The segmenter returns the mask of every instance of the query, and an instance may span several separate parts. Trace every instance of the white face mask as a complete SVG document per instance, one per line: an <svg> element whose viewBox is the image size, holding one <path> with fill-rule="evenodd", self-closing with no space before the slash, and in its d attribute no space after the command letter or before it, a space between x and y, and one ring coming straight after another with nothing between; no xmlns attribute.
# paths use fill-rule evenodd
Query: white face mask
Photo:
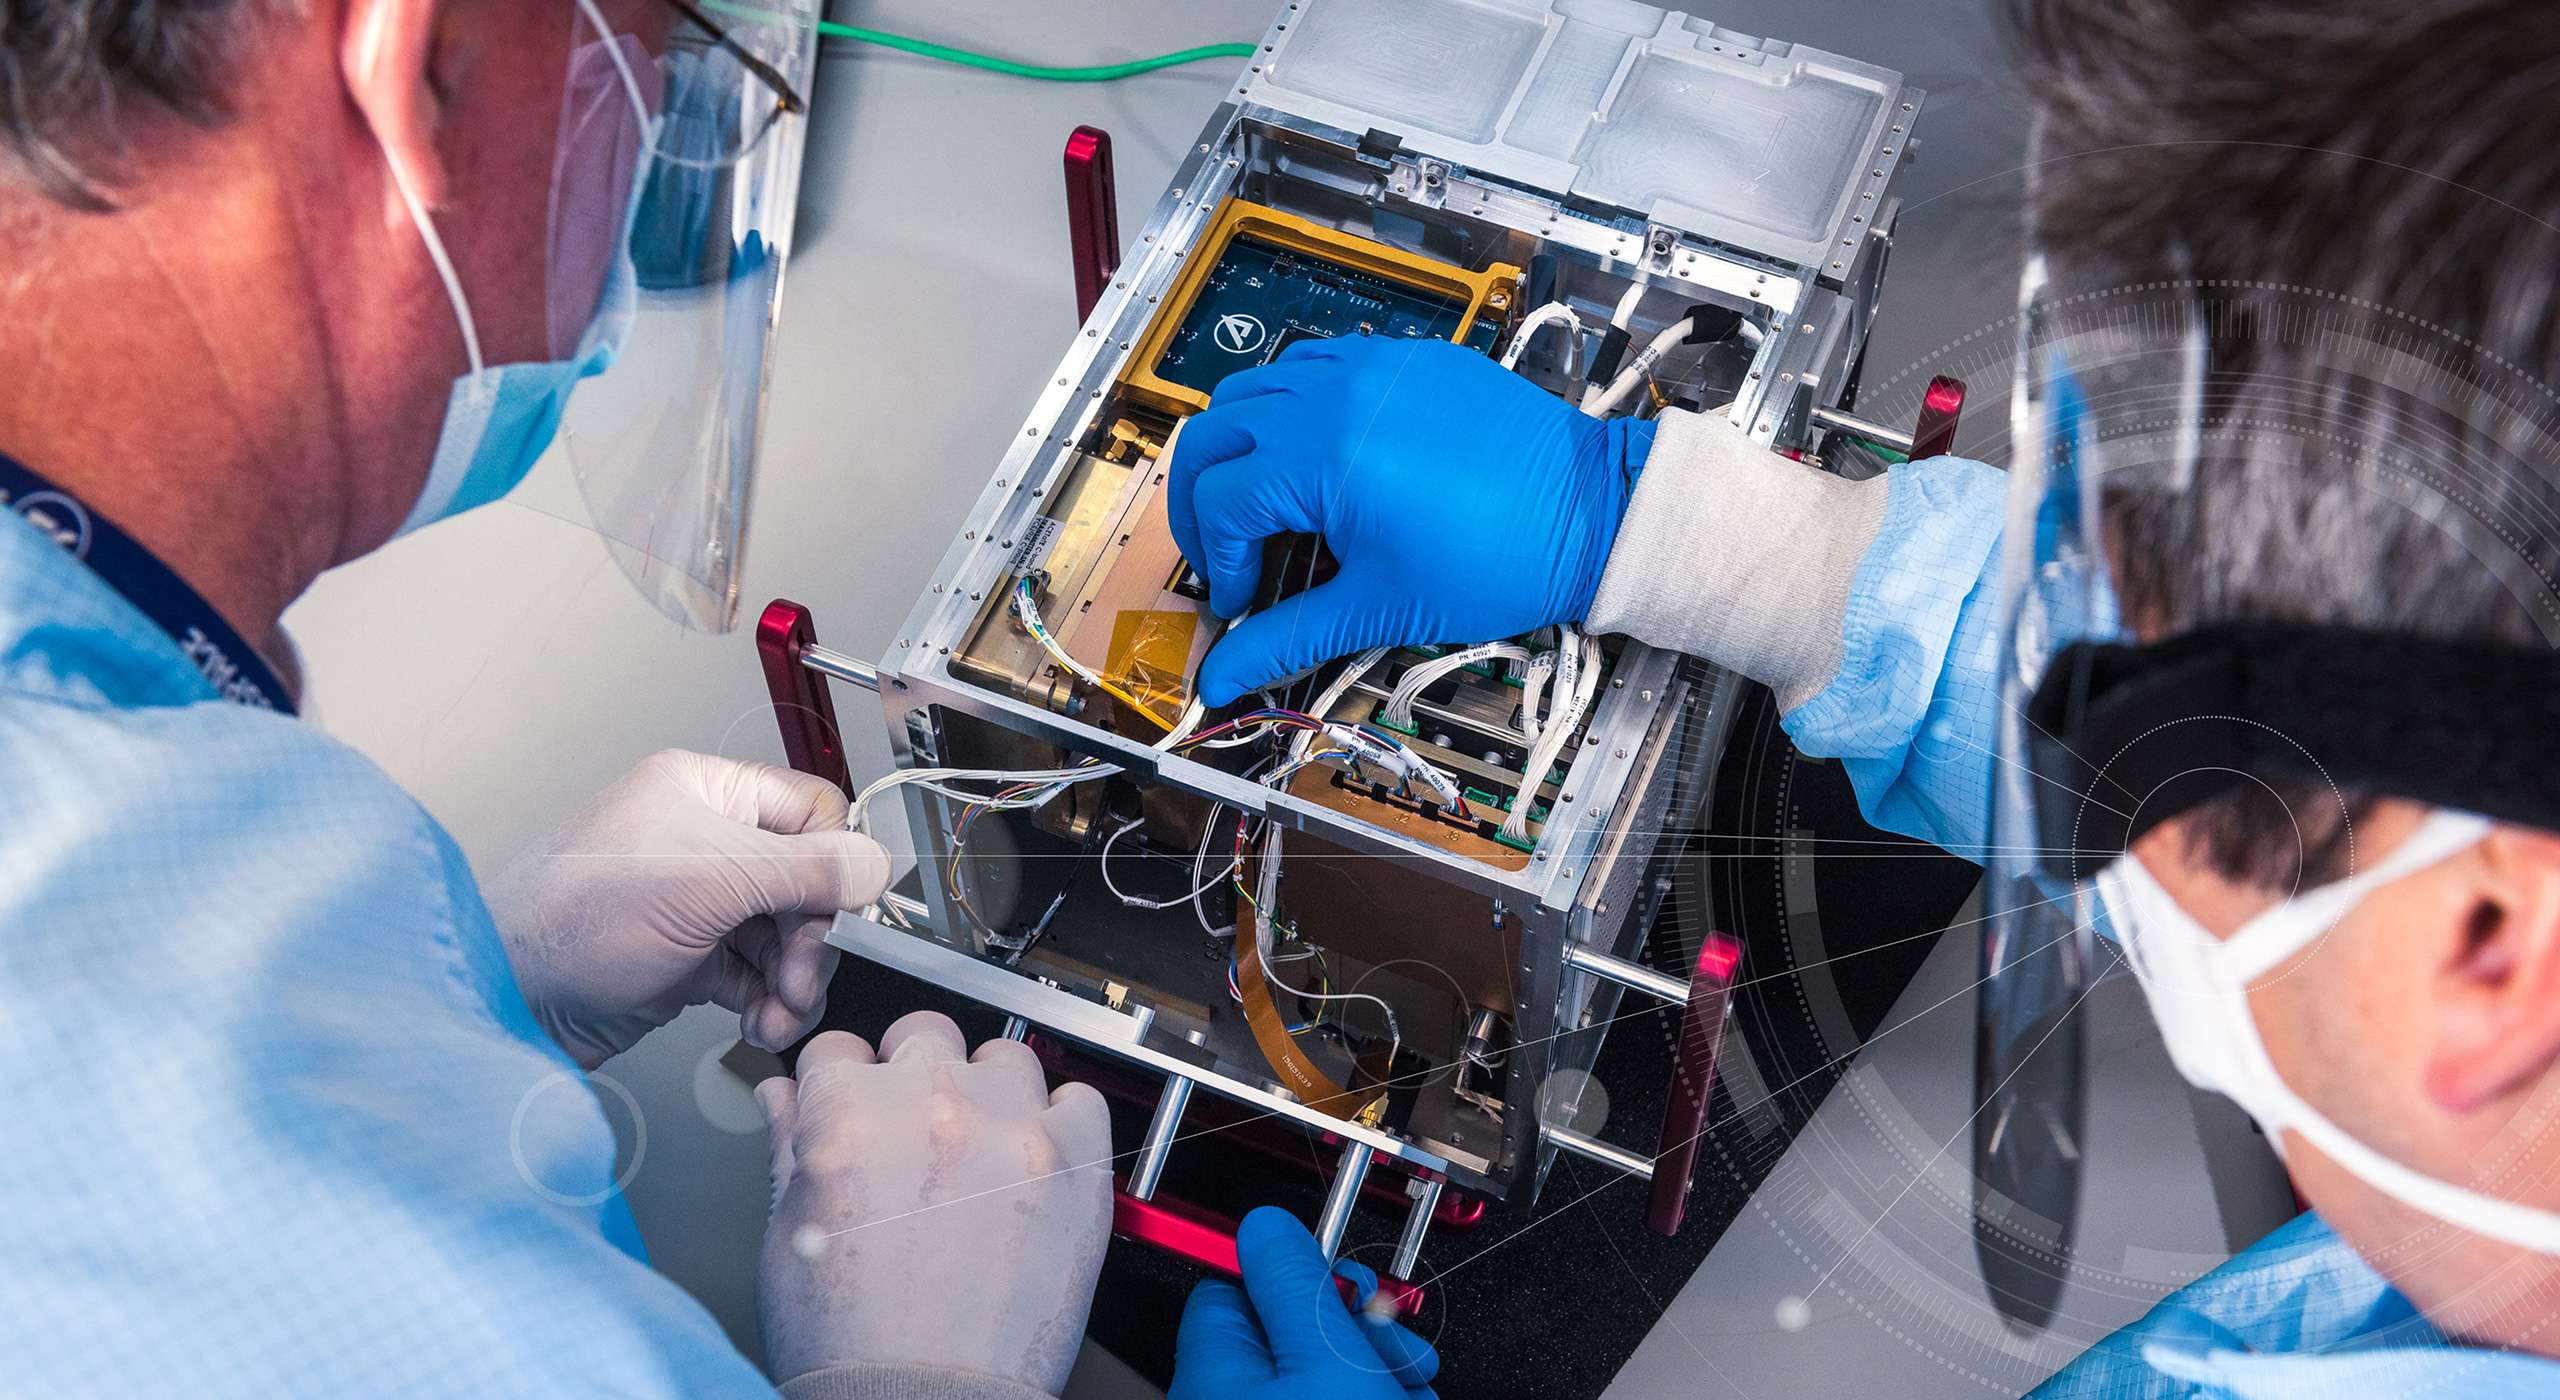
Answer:
<svg viewBox="0 0 2560 1400"><path fill-rule="evenodd" d="M2095 875L2098 896L2139 978L2174 1064L2191 1084L2229 1097L2256 1119L2281 1152L2284 1132L2294 1131L2360 1180L2398 1201L2462 1229L2529 1250L2560 1255L2560 1214L2486 1195L2418 1172L2350 1136L2294 1092L2278 1075L2249 1010L2247 988L2323 937L2368 893L2470 849L2490 832L2488 820L2467 814L2439 810L2374 869L2296 897L2248 921L2228 939L2218 939L2194 920L2130 853L2112 862Z"/></svg>

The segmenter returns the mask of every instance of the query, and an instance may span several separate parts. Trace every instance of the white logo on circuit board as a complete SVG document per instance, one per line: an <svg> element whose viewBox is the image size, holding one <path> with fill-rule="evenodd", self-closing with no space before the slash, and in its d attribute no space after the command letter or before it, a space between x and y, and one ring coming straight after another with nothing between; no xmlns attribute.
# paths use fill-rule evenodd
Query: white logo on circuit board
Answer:
<svg viewBox="0 0 2560 1400"><path fill-rule="evenodd" d="M1259 319L1249 314L1236 313L1222 316L1215 326L1214 339L1220 349L1231 354L1249 354L1260 348L1267 338L1266 328Z"/></svg>

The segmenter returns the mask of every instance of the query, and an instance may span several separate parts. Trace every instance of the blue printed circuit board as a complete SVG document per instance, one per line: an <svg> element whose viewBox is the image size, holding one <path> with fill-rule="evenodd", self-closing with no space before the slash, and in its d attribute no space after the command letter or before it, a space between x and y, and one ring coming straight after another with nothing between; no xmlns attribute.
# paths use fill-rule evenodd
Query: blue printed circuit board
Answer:
<svg viewBox="0 0 2560 1400"><path fill-rule="evenodd" d="M1155 367L1160 378L1207 394L1230 374L1266 364L1299 340L1361 334L1409 338L1451 339L1466 311L1464 301L1418 290L1240 236L1229 243ZM1492 320L1479 320L1463 343L1490 354L1499 329Z"/></svg>

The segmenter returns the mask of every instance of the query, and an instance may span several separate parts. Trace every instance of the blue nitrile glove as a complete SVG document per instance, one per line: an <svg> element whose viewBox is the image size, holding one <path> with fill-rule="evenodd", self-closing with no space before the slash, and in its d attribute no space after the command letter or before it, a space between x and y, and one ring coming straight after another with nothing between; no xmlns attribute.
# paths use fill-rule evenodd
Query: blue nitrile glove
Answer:
<svg viewBox="0 0 2560 1400"><path fill-rule="evenodd" d="M1294 1216L1273 1206L1249 1213L1237 1231L1243 1288L1221 1281L1203 1282L1192 1291L1177 1336L1176 1369L1167 1400L1435 1400L1429 1388L1440 1360L1428 1343L1391 1321L1371 1315L1365 1306L1377 1287L1375 1273L1348 1261L1328 1267L1311 1234ZM1362 1308L1345 1307L1334 1279L1336 1273L1356 1284Z"/></svg>
<svg viewBox="0 0 2560 1400"><path fill-rule="evenodd" d="M1173 456L1167 509L1177 545L1209 582L1213 611L1230 619L1247 609L1261 578L1264 538L1283 531L1321 534L1342 566L1335 579L1242 622L1205 659L1197 689L1212 707L1328 659L1379 645L1464 644L1505 638L1584 617L1596 592L1653 431L1651 422L1594 419L1480 354L1447 342L1354 336L1298 343L1273 363L1225 379L1209 408L1184 423Z"/></svg>

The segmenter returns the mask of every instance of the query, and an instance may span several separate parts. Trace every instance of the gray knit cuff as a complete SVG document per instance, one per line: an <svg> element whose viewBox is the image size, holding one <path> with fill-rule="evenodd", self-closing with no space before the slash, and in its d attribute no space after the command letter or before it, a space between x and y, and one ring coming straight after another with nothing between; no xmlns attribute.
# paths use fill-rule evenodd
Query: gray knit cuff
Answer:
<svg viewBox="0 0 2560 1400"><path fill-rule="evenodd" d="M1587 619L1591 632L1625 634L1648 644L1697 655L1772 687L1784 712L1818 694L1837 673L1843 654L1843 625L1852 577L1878 533L1888 500L1885 477L1855 483L1761 448L1720 414L1664 413Z"/></svg>
<svg viewBox="0 0 2560 1400"><path fill-rule="evenodd" d="M1014 1380L942 1368L899 1364L871 1363L833 1367L811 1372L783 1383L778 1389L785 1400L1055 1400L1048 1392Z"/></svg>

